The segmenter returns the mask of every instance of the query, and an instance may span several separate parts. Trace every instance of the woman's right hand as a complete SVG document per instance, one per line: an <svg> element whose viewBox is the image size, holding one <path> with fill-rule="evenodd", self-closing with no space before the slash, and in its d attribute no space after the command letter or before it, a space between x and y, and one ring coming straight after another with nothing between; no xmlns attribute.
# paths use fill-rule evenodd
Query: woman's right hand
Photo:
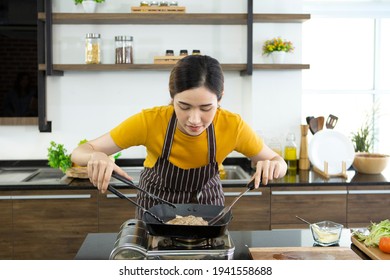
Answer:
<svg viewBox="0 0 390 280"><path fill-rule="evenodd" d="M114 162L109 156L102 152L93 152L87 165L88 176L92 184L98 188L101 193L105 193L107 190L111 177L111 176L114 171L120 175L131 180L133 179L124 171L117 165Z"/></svg>

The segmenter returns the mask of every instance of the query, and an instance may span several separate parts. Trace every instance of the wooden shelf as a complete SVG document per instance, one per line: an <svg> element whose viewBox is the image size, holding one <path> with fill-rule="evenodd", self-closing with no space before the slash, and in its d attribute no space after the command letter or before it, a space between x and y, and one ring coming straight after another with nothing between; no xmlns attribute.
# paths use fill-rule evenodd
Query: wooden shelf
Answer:
<svg viewBox="0 0 390 280"><path fill-rule="evenodd" d="M120 71L143 70L152 70L156 71L161 70L171 70L173 67L173 65L167 64L53 64L53 70L58 71ZM253 67L254 70L295 70L308 69L311 67L307 64L254 64ZM242 71L246 70L246 64L221 64L223 71ZM40 71L46 71L46 65L40 63L39 68Z"/></svg>
<svg viewBox="0 0 390 280"><path fill-rule="evenodd" d="M247 14L233 14L235 13L225 14L191 13L177 14L149 14L127 13L52 13L52 20L53 24L145 24L185 24L208 25L217 24L226 25L247 25ZM253 21L256 23L263 23L267 22L272 23L299 23L304 21L310 19L310 14L253 14ZM45 13L38 13L38 19L42 21L46 21L46 17Z"/></svg>

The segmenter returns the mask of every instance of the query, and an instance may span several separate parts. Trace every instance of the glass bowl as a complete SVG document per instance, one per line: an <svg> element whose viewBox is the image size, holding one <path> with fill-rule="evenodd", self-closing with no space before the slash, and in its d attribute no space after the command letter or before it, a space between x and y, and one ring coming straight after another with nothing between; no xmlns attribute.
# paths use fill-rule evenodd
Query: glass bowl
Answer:
<svg viewBox="0 0 390 280"><path fill-rule="evenodd" d="M329 246L334 245L339 243L343 226L343 225L330 221L324 221L316 223L310 225L310 227L315 244L322 246Z"/></svg>

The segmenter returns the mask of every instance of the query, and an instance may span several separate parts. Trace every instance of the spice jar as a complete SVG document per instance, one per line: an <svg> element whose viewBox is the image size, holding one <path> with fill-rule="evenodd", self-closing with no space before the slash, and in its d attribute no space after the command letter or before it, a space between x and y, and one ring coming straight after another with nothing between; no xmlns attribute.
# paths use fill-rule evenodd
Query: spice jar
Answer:
<svg viewBox="0 0 390 280"><path fill-rule="evenodd" d="M188 55L188 51L184 49L182 50L180 50L180 56L187 56Z"/></svg>
<svg viewBox="0 0 390 280"><path fill-rule="evenodd" d="M201 55L201 54L200 50L193 49L195 50L192 51L192 55Z"/></svg>
<svg viewBox="0 0 390 280"><path fill-rule="evenodd" d="M178 2L176 1L171 1L169 4L169 6L178 6Z"/></svg>
<svg viewBox="0 0 390 280"><path fill-rule="evenodd" d="M131 36L116 36L115 39L115 63L118 64L132 64L133 62L133 37Z"/></svg>
<svg viewBox="0 0 390 280"><path fill-rule="evenodd" d="M172 50L166 50L166 56L174 56L174 51Z"/></svg>
<svg viewBox="0 0 390 280"><path fill-rule="evenodd" d="M149 2L147 1L141 1L140 4L141 7L145 7L149 6Z"/></svg>
<svg viewBox="0 0 390 280"><path fill-rule="evenodd" d="M168 6L168 2L166 1L160 1L160 6Z"/></svg>
<svg viewBox="0 0 390 280"><path fill-rule="evenodd" d="M101 63L100 50L100 34L94 33L88 33L87 35L86 33L85 53L85 63L88 64L99 64Z"/></svg>
<svg viewBox="0 0 390 280"><path fill-rule="evenodd" d="M158 6L159 5L158 1L151 1L150 4L150 6Z"/></svg>

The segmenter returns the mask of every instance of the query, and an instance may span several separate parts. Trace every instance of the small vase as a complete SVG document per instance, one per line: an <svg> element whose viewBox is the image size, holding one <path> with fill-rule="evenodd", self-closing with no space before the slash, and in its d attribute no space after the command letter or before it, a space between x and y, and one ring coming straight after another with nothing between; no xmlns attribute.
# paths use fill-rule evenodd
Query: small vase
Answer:
<svg viewBox="0 0 390 280"><path fill-rule="evenodd" d="M94 13L96 10L97 5L96 5L97 3L96 2L91 0L92 1L90 1L86 0L88 1L83 1L82 4L85 12L88 13Z"/></svg>
<svg viewBox="0 0 390 280"><path fill-rule="evenodd" d="M271 55L273 63L278 64L284 63L285 57L286 52L282 51L275 51L271 53Z"/></svg>

